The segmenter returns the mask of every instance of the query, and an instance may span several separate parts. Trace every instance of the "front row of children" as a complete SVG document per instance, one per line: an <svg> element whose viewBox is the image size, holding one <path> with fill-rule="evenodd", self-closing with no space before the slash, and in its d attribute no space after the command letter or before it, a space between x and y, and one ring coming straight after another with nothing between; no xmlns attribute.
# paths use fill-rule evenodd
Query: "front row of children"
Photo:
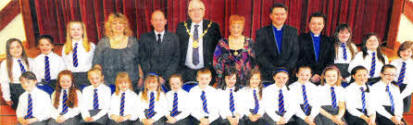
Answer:
<svg viewBox="0 0 413 125"><path fill-rule="evenodd" d="M324 125L347 125L372 125L376 124L383 125L389 125L394 124L398 125L405 124L403 120L403 103L398 86L392 83L397 69L391 65L386 65L382 68L380 81L372 85L367 84L368 70L362 66L355 67L351 73L353 81L346 89L341 86L340 70L333 66L327 67L322 74L322 82L319 87L309 82L312 73L311 68L305 66L299 67L297 75L299 80L286 87L287 80L289 80L288 71L284 69L277 70L273 76L275 83L270 85L264 86L261 81L261 73L257 70L252 70L247 86L241 88L237 82L236 72L231 70L225 71L225 81L226 85L217 90L209 85L211 78L211 72L207 69L198 70L197 77L198 85L190 89L189 93L182 89L182 80L180 75L172 75L169 81L171 90L165 94L161 90L157 75L150 75L146 77L144 90L137 95L133 90L131 81L127 73L122 72L117 75L115 84L117 88L113 94L108 86L104 84L103 76L100 69L94 68L88 72L88 79L92 85L84 88L81 93L74 85L72 73L67 70L60 72L57 79L57 87L51 97L46 93L36 87L37 77L31 72L24 72L20 78L21 84L25 91L19 98L17 111L18 123L23 124L65 124L69 125L86 123L113 124L152 124L156 125L173 124L199 124L203 125L214 124L229 124L233 125L240 124L282 124L313 125L317 124Z"/></svg>

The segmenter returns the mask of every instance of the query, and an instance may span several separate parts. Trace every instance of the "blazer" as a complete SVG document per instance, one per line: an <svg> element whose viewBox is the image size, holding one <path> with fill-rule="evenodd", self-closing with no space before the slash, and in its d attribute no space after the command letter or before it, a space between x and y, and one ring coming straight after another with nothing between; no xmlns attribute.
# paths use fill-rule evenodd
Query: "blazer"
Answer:
<svg viewBox="0 0 413 125"><path fill-rule="evenodd" d="M165 32L163 36L162 40L160 44L156 42L156 36L154 31L153 31L141 35L139 42L140 43L139 56L141 60L141 66L143 71L145 75L151 72L156 73L161 76L165 79L168 79L170 75L171 75L177 71L179 62L180 57L180 53L179 49L180 45L178 36L173 33L166 31Z"/></svg>
<svg viewBox="0 0 413 125"><path fill-rule="evenodd" d="M216 46L219 40L220 38L221 40L221 35L218 24L213 22L207 33L202 39L203 39L203 47L204 61L205 67L212 69L213 55ZM178 24L176 31L177 36L179 37L180 45L181 56L180 63L180 68L186 68L185 64L188 46L189 40L189 34L188 34L184 25L184 21ZM210 21L208 20L203 20L203 28L201 31L201 33L207 28ZM191 20L187 20L186 22L189 29L187 30L190 30L192 21Z"/></svg>
<svg viewBox="0 0 413 125"><path fill-rule="evenodd" d="M314 74L319 74L320 76L322 72L325 67L329 65L334 63L335 52L334 47L334 42L328 37L324 35L320 35L320 47L318 61L316 61L314 46L312 38L310 33L302 33L304 34L300 34L298 39L300 48L299 60L297 63L297 67L303 65L307 65L311 67Z"/></svg>

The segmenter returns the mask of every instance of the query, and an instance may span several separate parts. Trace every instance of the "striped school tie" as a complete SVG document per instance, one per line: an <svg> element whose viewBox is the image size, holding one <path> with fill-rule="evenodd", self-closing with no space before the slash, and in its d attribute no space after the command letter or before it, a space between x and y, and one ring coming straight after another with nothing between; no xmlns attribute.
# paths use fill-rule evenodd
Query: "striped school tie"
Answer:
<svg viewBox="0 0 413 125"><path fill-rule="evenodd" d="M25 68L20 59L16 60L18 61L20 67L21 73L22 73L26 72Z"/></svg>
<svg viewBox="0 0 413 125"><path fill-rule="evenodd" d="M178 111L178 95L176 91L174 94L173 104L172 108L173 106L171 116L173 117L177 115Z"/></svg>
<svg viewBox="0 0 413 125"><path fill-rule="evenodd" d="M284 98L282 89L279 90L278 101L278 110L281 116L282 115L285 113L284 102Z"/></svg>
<svg viewBox="0 0 413 125"><path fill-rule="evenodd" d="M332 98L331 102L332 100L332 105L333 109L336 109L337 107L336 97L335 88L334 87L330 87L331 91L331 96Z"/></svg>
<svg viewBox="0 0 413 125"><path fill-rule="evenodd" d="M75 43L73 51L73 56L72 54L73 60L73 65L74 67L78 67L78 62L77 53L78 43Z"/></svg>
<svg viewBox="0 0 413 125"><path fill-rule="evenodd" d="M96 110L99 108L99 102L98 95L97 91L99 90L95 89L94 90L94 94L93 98L94 96L93 105L93 109Z"/></svg>
<svg viewBox="0 0 413 125"><path fill-rule="evenodd" d="M343 50L343 59L346 60L347 60L347 53L346 44L345 43L341 43L341 46Z"/></svg>
<svg viewBox="0 0 413 125"><path fill-rule="evenodd" d="M67 96L67 91L65 90L63 90L63 95L62 106L62 110L60 114L61 115L63 115L67 113L68 112L67 99L68 99Z"/></svg>
<svg viewBox="0 0 413 125"><path fill-rule="evenodd" d="M234 90L230 89L229 102L229 108L232 114L233 114L235 110L234 106L235 106L234 102L233 91Z"/></svg>
<svg viewBox="0 0 413 125"><path fill-rule="evenodd" d="M150 95L149 106L147 118L149 119L153 117L154 115L154 110L155 104L154 106L155 102L154 92L151 92Z"/></svg>
<svg viewBox="0 0 413 125"><path fill-rule="evenodd" d="M206 94L205 91L202 91L201 96L200 96L202 101L203 109L204 112L208 114L209 114L208 110L207 103L206 95L204 94Z"/></svg>
<svg viewBox="0 0 413 125"><path fill-rule="evenodd" d="M373 77L375 73L376 59L376 55L375 57L376 53L374 51L372 54L372 59L371 66L369 74L370 78L374 78Z"/></svg>
<svg viewBox="0 0 413 125"><path fill-rule="evenodd" d="M363 88L364 87L360 87L361 93L362 107L362 112L366 115L367 114L366 109L366 105L365 92Z"/></svg>
<svg viewBox="0 0 413 125"><path fill-rule="evenodd" d="M50 73L49 58L48 56L45 56L45 81L48 82L49 82L51 78Z"/></svg>
<svg viewBox="0 0 413 125"><path fill-rule="evenodd" d="M125 92L123 92L121 96L120 109L120 114L119 112L120 116L124 116L124 112L125 98Z"/></svg>
<svg viewBox="0 0 413 125"><path fill-rule="evenodd" d="M310 111L309 113L309 105L307 96L306 89L305 85L302 85L302 91L304 102L304 110L306 115L309 115Z"/></svg>
<svg viewBox="0 0 413 125"><path fill-rule="evenodd" d="M259 103L257 95L256 90L253 90L253 93L255 105L254 110L254 114L257 114L260 106L259 107Z"/></svg>
<svg viewBox="0 0 413 125"><path fill-rule="evenodd" d="M29 119L33 118L33 114L32 113L33 107L31 94L28 94L28 102L27 113L25 117L25 119Z"/></svg>
<svg viewBox="0 0 413 125"><path fill-rule="evenodd" d="M386 91L388 92L389 98L391 105L391 112L395 113L394 112L394 108L395 110L394 105L394 101L393 96L390 90L389 85L386 86Z"/></svg>
<svg viewBox="0 0 413 125"><path fill-rule="evenodd" d="M398 87L399 86L403 83L405 75L406 65L406 64L404 61L402 64L401 71L400 71L397 83Z"/></svg>

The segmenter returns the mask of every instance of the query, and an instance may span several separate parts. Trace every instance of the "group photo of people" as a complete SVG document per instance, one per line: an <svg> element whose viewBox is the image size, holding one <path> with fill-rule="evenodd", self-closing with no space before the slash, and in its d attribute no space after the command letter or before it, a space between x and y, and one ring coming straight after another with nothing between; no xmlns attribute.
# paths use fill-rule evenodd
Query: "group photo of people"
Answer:
<svg viewBox="0 0 413 125"><path fill-rule="evenodd" d="M6 43L6 57L0 64L0 78L2 97L6 104L16 111L17 123L23 125L76 125L80 124L121 125L269 125L408 125L403 114L410 111L411 99L413 88L413 41L403 41L397 49L397 57L390 59L382 49L384 42L380 35L374 32L363 33L359 44L352 39L355 32L351 25L344 23L335 24L335 28L329 28L331 35L324 34L328 23L325 13L313 11L305 22L309 32L301 32L295 27L286 23L290 10L285 4L276 2L269 7L270 13L264 18L269 18L271 22L255 31L253 36L245 35L246 23L251 19L239 14L229 14L227 27L223 27L217 23L205 17L206 6L202 0L189 0L187 6L188 19L177 24L175 32L168 30L170 16L164 10L158 9L151 11L148 24L152 27L150 32L136 34L133 25L127 15L121 12L109 12L102 27L102 37L94 42L90 40L86 23L80 20L70 20L65 26L63 45L56 44L60 41L50 34L37 34L35 44L41 53L33 58L29 57L22 40L15 38L9 38ZM223 34L220 29L227 29L228 35ZM60 46L59 53L55 49Z"/></svg>

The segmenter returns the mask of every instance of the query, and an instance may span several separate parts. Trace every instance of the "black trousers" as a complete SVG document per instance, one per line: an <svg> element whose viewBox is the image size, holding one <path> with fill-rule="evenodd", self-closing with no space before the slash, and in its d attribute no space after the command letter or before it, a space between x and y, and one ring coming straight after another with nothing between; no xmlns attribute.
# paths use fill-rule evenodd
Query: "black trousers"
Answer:
<svg viewBox="0 0 413 125"><path fill-rule="evenodd" d="M26 91L22 88L21 84L17 84L11 83L9 84L10 86L10 90L11 100L13 103L11 107L12 107L12 109L16 110L19 102L19 96Z"/></svg>

